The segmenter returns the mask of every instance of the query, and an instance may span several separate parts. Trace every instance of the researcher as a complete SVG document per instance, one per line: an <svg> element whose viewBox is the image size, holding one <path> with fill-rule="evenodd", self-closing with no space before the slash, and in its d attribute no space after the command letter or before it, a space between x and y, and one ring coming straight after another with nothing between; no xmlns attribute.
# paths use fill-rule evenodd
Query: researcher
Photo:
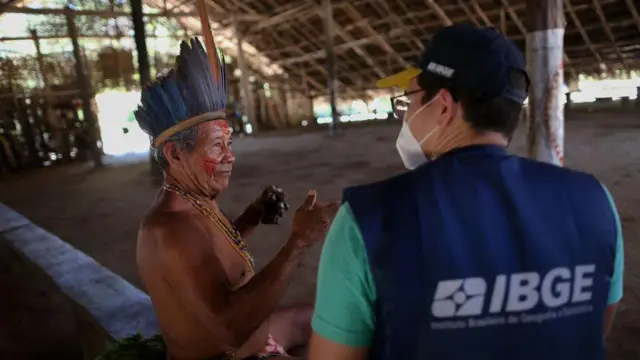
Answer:
<svg viewBox="0 0 640 360"><path fill-rule="evenodd" d="M345 189L341 206L327 236L321 255L309 353L310 360L426 360L430 359L463 360L603 360L605 355L604 340L623 292L623 241L619 217L609 191L593 175L508 154L507 148L528 94L529 81L522 52L496 29L457 24L440 29L426 46L417 66L378 82L379 87L399 86L405 90L403 96L392 99L395 115L402 120L396 147L407 172L379 182Z"/></svg>

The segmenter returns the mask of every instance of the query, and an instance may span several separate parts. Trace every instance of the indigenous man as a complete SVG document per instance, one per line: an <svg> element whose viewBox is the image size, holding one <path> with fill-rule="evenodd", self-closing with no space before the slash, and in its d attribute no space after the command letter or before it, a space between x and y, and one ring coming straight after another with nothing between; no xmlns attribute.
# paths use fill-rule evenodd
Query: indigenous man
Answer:
<svg viewBox="0 0 640 360"><path fill-rule="evenodd" d="M309 360L420 360L424 359L453 360L604 360L604 338L611 325L616 307L622 296L623 248L619 217L607 189L591 175L507 154L506 149L527 95L528 80L523 56L516 46L494 29L459 24L443 28L433 35L418 66L379 82L379 86L396 85L406 90L404 96L396 99L393 110L403 122L396 144L401 160L410 171L378 183L347 189L322 251Z"/></svg>
<svg viewBox="0 0 640 360"><path fill-rule="evenodd" d="M192 39L190 43L182 42L177 68L144 90L142 96L142 104L136 112L137 122L153 139L157 159L164 171L164 184L151 208L142 221L138 237L137 260L140 274L153 302L162 334L172 359L186 360L262 358L283 355L288 348L304 344L308 339L311 307L298 306L274 312L305 250L324 238L338 204L316 205L316 194L311 190L303 205L296 212L291 233L276 257L256 275L253 260L244 242L259 223L275 223L286 207L282 191L270 187L233 222L218 208L217 197L228 185L235 158L231 149L231 133L225 119L226 93L224 62L215 54L215 67L210 65L203 47L198 40Z"/></svg>

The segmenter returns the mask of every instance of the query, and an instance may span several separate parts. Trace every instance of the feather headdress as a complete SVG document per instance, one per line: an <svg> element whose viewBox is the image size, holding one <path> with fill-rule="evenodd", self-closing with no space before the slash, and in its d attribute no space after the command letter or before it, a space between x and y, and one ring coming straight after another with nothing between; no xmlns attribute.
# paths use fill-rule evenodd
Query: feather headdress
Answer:
<svg viewBox="0 0 640 360"><path fill-rule="evenodd" d="M210 48L208 55L198 38L192 38L188 41L182 41L179 54L176 60L176 67L164 76L160 77L142 91L140 104L134 114L139 125L153 139L152 146L157 147L174 135L198 124L207 121L225 118L227 101L226 72L224 58L214 47Z"/></svg>

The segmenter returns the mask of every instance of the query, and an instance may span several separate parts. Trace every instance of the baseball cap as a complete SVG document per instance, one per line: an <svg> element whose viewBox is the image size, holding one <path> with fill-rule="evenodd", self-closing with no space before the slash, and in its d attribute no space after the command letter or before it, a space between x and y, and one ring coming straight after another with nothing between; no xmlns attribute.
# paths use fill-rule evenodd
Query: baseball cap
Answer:
<svg viewBox="0 0 640 360"><path fill-rule="evenodd" d="M378 88L400 87L404 89L408 88L410 80L424 72L428 72L446 79L454 86L479 94L501 96L523 104L528 95L526 89L518 88L513 85L511 80L514 72L520 72L526 77L527 87L529 83L524 56L517 46L494 28L488 27L478 27L467 24L455 24L438 30L426 46L418 64L392 76L379 80L376 84Z"/></svg>

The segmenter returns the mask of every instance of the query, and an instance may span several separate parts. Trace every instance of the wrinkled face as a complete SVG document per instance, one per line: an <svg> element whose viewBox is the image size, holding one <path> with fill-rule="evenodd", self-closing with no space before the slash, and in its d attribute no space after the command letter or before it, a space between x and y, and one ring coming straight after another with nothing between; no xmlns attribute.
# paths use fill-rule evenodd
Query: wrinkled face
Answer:
<svg viewBox="0 0 640 360"><path fill-rule="evenodd" d="M189 186L193 186L201 193L212 196L218 193L228 187L233 165L235 158L231 148L232 141L231 136L231 132L226 120L214 120L197 125L197 137L195 143L194 149L190 151L178 150L175 158L177 167L181 169L182 176L187 178L183 180L189 181Z"/></svg>

